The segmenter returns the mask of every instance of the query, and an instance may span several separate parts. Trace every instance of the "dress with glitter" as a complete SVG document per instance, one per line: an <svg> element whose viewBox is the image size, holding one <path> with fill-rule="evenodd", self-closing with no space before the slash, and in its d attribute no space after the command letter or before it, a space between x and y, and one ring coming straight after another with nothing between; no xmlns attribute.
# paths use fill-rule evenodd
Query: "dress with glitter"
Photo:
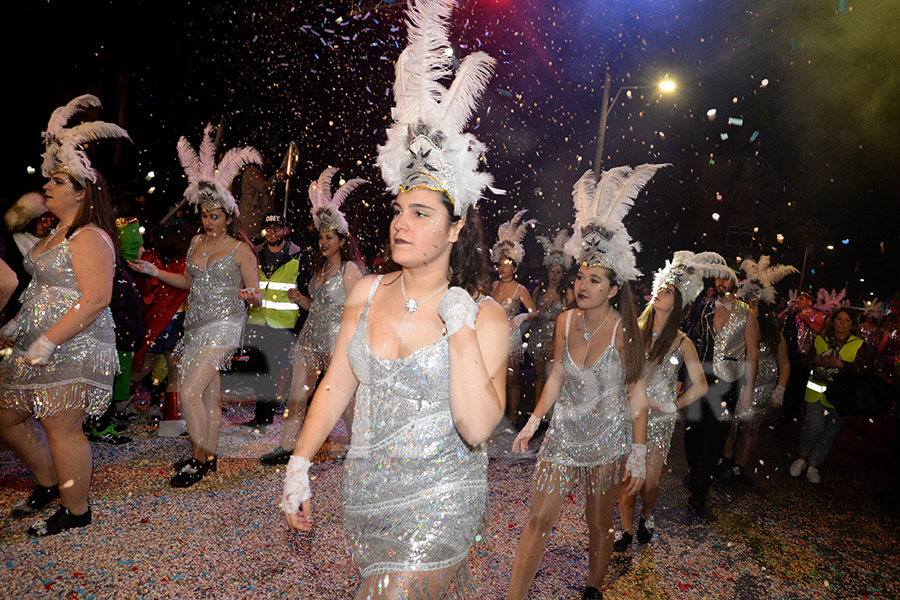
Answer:
<svg viewBox="0 0 900 600"><path fill-rule="evenodd" d="M677 379L683 360L681 344L686 337L682 335L679 343L676 348L664 356L659 364L648 363L647 393L649 398L655 402L662 402L675 401L678 393ZM648 416L647 436L648 456L648 465L655 465L656 454L652 449L656 448L664 465L670 448L672 437L677 419L677 413L671 414L662 413L658 410L651 409Z"/></svg>
<svg viewBox="0 0 900 600"><path fill-rule="evenodd" d="M391 360L374 355L366 341L369 306L381 279L377 277L348 348L349 363L359 381L351 445L346 457L343 481L343 522L350 549L364 577L402 573L415 579L415 572L443 572L426 584L427 574L417 586L419 594L426 585L440 585L440 598L474 598L467 565L468 552L485 523L487 504L487 454L483 445L469 446L460 436L454 424L449 402L449 353L447 336L407 356ZM425 597L437 597L438 590L425 590Z"/></svg>
<svg viewBox="0 0 900 600"><path fill-rule="evenodd" d="M195 365L205 363L217 369L227 369L234 353L239 346L247 312L245 303L239 296L242 280L241 271L234 256L241 242L237 242L232 250L225 256L202 268L196 265L192 259L195 242L189 249L186 262L186 269L193 278L190 289L184 327L184 336L175 349L175 354L182 366L180 370L182 376Z"/></svg>
<svg viewBox="0 0 900 600"><path fill-rule="evenodd" d="M761 340L759 351L759 360L751 404L747 409L736 413L739 426L755 425L760 423L765 417L770 406L770 400L778 381L779 370L775 353L771 351L766 343Z"/></svg>
<svg viewBox="0 0 900 600"><path fill-rule="evenodd" d="M87 225L67 239L36 256L29 252L24 258L24 267L33 277L21 298L22 304L18 317L20 334L12 349L12 353L0 363L0 407L28 412L37 419L52 416L66 410L82 409L89 415L98 416L106 410L111 397L113 379L119 368L113 320L109 308L105 308L89 326L58 346L51 355L47 365L31 366L23 360L28 347L66 314L83 296L72 267L71 240L86 228L100 230Z"/></svg>
<svg viewBox="0 0 900 600"><path fill-rule="evenodd" d="M529 335L528 348L532 357L535 362L547 362L551 360L553 351L552 342L557 318L564 309L564 305L560 299L556 299L558 300L549 307L539 305L539 316L535 324L531 329Z"/></svg>
<svg viewBox="0 0 900 600"><path fill-rule="evenodd" d="M625 370L614 341L622 319L617 320L609 345L592 364L579 369L569 352L568 337L572 311L567 314L565 349L563 354L564 382L553 412L551 423L539 452L535 471L536 485L539 489L564 491L583 481L595 493L605 493L619 476L619 459L628 453L632 440L631 424L625 382Z"/></svg>
<svg viewBox="0 0 900 600"><path fill-rule="evenodd" d="M293 352L293 361L302 360L305 367L319 371L326 370L331 358L340 328L347 292L343 286L344 273L349 262L343 261L335 274L320 286L316 286L315 275L310 281L309 288L311 295L309 313L295 344Z"/></svg>
<svg viewBox="0 0 900 600"><path fill-rule="evenodd" d="M513 326L513 320L519 313L521 302L516 298L514 293L513 297L504 300L501 304L505 311L510 325L509 360L510 369L516 367L521 363L523 354L521 328ZM518 292L518 286L515 291Z"/></svg>

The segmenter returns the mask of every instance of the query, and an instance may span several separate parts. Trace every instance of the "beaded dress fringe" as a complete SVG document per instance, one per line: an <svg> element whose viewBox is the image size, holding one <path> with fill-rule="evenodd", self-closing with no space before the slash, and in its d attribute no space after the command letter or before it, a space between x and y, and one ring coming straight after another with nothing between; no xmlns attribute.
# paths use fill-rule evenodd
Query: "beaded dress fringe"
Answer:
<svg viewBox="0 0 900 600"><path fill-rule="evenodd" d="M546 493L557 493L562 494L574 490L578 485L583 485L586 493L604 494L616 484L620 476L622 460L626 457L622 456L612 462L596 465L565 465L539 458L536 463L534 475L535 483L535 488Z"/></svg>
<svg viewBox="0 0 900 600"><path fill-rule="evenodd" d="M436 597L440 600L474 600L481 597L468 567L467 556L448 568L428 571L389 571L382 573L373 573L366 577L377 576L376 582L369 584L364 583L367 599L376 600L384 600L396 598L407 598L413 600L432 600ZM438 589L432 589L436 585Z"/></svg>
<svg viewBox="0 0 900 600"><path fill-rule="evenodd" d="M238 347L241 334L241 324L225 322L210 324L185 332L184 337L178 343L173 353L174 358L179 367L179 373L183 381L184 374L192 368L204 364L211 366L218 370L226 370L230 368L232 358Z"/></svg>
<svg viewBox="0 0 900 600"><path fill-rule="evenodd" d="M41 419L74 409L83 409L88 416L100 416L108 408L112 395L112 385L106 386L85 380L79 380L38 387L24 388L10 386L0 391L0 407L13 409L29 413L36 419Z"/></svg>
<svg viewBox="0 0 900 600"><path fill-rule="evenodd" d="M304 365L308 373L311 369L317 372L323 372L327 369L329 361L329 356L324 353L315 350L299 343L299 341L295 345L291 355L292 365L298 365L298 361Z"/></svg>

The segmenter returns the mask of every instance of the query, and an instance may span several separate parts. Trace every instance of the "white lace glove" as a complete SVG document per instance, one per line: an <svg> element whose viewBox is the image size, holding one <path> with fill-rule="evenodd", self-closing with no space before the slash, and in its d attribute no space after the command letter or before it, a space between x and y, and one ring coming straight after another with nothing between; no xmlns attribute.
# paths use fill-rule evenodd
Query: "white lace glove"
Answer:
<svg viewBox="0 0 900 600"><path fill-rule="evenodd" d="M156 266L149 262L141 260L137 260L133 261L127 261L133 270L151 277L157 277L159 273L159 270Z"/></svg>
<svg viewBox="0 0 900 600"><path fill-rule="evenodd" d="M20 335L18 318L13 318L4 325L0 330L0 341L8 340L9 341L15 341Z"/></svg>
<svg viewBox="0 0 900 600"><path fill-rule="evenodd" d="M777 386L773 392L770 397L770 402L772 407L777 408L782 407L784 398L785 388L782 386Z"/></svg>
<svg viewBox="0 0 900 600"><path fill-rule="evenodd" d="M632 477L646 479L646 463L647 449L646 444L633 443L631 446L631 451L627 459L625 467Z"/></svg>
<svg viewBox="0 0 900 600"><path fill-rule="evenodd" d="M525 425L513 441L513 452L524 452L527 448L528 443L535 433L541 423L542 419L535 416L531 415Z"/></svg>
<svg viewBox="0 0 900 600"><path fill-rule="evenodd" d="M511 328L514 329L519 328L525 320L529 318L529 313L522 313L513 318L511 325Z"/></svg>
<svg viewBox="0 0 900 600"><path fill-rule="evenodd" d="M310 484L308 475L308 471L311 463L308 459L300 456L292 455L290 458L286 468L281 506L282 511L287 514L297 514L301 503L311 498Z"/></svg>
<svg viewBox="0 0 900 600"><path fill-rule="evenodd" d="M464 327L468 327L475 330L475 320L480 309L468 292L459 287L450 287L438 303L438 314L444 322L448 337L453 335Z"/></svg>
<svg viewBox="0 0 900 600"><path fill-rule="evenodd" d="M673 401L663 401L661 402L657 402L658 412L665 414L672 414L677 413L678 409L677 404Z"/></svg>
<svg viewBox="0 0 900 600"><path fill-rule="evenodd" d="M33 365L43 365L48 364L49 358L57 347L57 345L50 341L43 333L38 339L31 344L27 350L24 358L27 363Z"/></svg>

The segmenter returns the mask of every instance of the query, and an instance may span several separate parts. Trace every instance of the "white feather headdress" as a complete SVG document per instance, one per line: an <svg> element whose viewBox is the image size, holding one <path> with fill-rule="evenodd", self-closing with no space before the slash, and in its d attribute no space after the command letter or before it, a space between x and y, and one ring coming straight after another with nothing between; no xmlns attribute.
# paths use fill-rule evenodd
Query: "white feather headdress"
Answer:
<svg viewBox="0 0 900 600"><path fill-rule="evenodd" d="M634 200L640 191L659 169L671 164L645 164L633 168L628 166L619 167L603 172L598 183L592 170L588 170L573 186L573 201L575 212L574 234L565 247L567 254L588 266L600 266L610 269L615 274L618 285L637 278L643 273L637 269L635 253L641 249L639 243L633 243L623 223L624 218L633 206Z"/></svg>
<svg viewBox="0 0 900 600"><path fill-rule="evenodd" d="M3 218L7 230L14 233L21 231L31 221L47 212L44 196L37 192L28 192L22 196L4 213Z"/></svg>
<svg viewBox="0 0 900 600"><path fill-rule="evenodd" d="M653 290L655 291L669 284L673 285L678 288L682 296L682 308L686 307L698 297L703 288L703 279L708 278L728 278L736 283L737 280L733 270L727 265L727 261L720 255L714 252L707 252L695 253L691 251L676 251L671 261L667 260L664 267L655 273L653 283Z"/></svg>
<svg viewBox="0 0 900 600"><path fill-rule="evenodd" d="M67 129L66 124L72 116L89 108L102 108L100 101L95 95L85 94L74 99L67 104L54 110L48 123L47 130L43 132L45 151L42 155L42 173L46 178L57 172L63 172L73 177L82 187L88 179L95 183L97 174L83 148L83 144L105 138L119 138L130 139L127 132L117 125L100 121L86 122Z"/></svg>
<svg viewBox="0 0 900 600"><path fill-rule="evenodd" d="M872 317L878 319L883 319L885 315L884 303L877 298L873 300L864 302L864 316L867 318Z"/></svg>
<svg viewBox="0 0 900 600"><path fill-rule="evenodd" d="M774 285L788 275L800 273L795 267L788 265L772 265L769 255L761 255L758 262L751 259L744 259L741 264L741 270L745 272L747 276L742 282L737 294L738 297L747 302L758 300L770 304L775 302L776 291Z"/></svg>
<svg viewBox="0 0 900 600"><path fill-rule="evenodd" d="M537 240L543 247L545 254L543 263L546 268L556 265L561 266L564 270L568 270L572 266L573 259L565 253L564 248L569 239L569 234L567 230L560 230L552 240L544 236L537 236Z"/></svg>
<svg viewBox="0 0 900 600"><path fill-rule="evenodd" d="M344 236L348 235L348 224L340 208L349 194L359 186L369 181L359 178L352 179L341 186L333 196L331 192L333 174L338 173L338 168L328 167L321 173L319 178L311 183L309 189L309 197L311 204L311 213L315 228L320 232L335 230Z"/></svg>
<svg viewBox="0 0 900 600"><path fill-rule="evenodd" d="M824 288L819 288L817 295L817 300L814 306L817 310L830 314L838 308L842 306L847 292L846 287L839 292L832 288L831 292Z"/></svg>
<svg viewBox="0 0 900 600"><path fill-rule="evenodd" d="M523 222L521 219L528 210L521 210L515 214L511 220L500 225L498 232L498 242L494 244L491 253L492 262L498 263L505 258L510 258L518 265L522 264L525 255L524 248L521 243L527 232L527 228L537 223L536 219L531 219Z"/></svg>
<svg viewBox="0 0 900 600"><path fill-rule="evenodd" d="M474 135L463 131L490 79L495 61L484 52L474 52L463 59L449 88L445 88L440 80L453 74L453 61L448 38L451 14L456 0L412 0L407 9L408 42L395 65L393 124L387 131L387 142L378 149L378 165L388 189L395 194L421 189L429 189L445 193L453 204L455 216L464 216L469 207L475 205L480 198L483 189L493 182L491 175L478 171L479 162L486 148Z"/></svg>
<svg viewBox="0 0 900 600"><path fill-rule="evenodd" d="M202 206L206 211L222 208L227 214L239 216L240 212L229 188L236 175L248 164L262 164L262 157L253 147L233 148L226 153L217 166L215 159L217 145L213 136L213 125L206 124L198 154L183 135L177 143L177 151L180 162L185 171L189 184L184 194L190 204L198 208Z"/></svg>

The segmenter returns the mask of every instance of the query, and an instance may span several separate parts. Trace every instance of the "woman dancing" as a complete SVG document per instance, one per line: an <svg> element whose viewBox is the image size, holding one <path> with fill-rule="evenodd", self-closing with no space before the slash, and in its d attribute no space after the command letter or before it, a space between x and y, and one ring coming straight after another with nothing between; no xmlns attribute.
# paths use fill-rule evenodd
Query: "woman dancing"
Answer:
<svg viewBox="0 0 900 600"><path fill-rule="evenodd" d="M192 239L187 255L185 272L181 274L165 272L149 262L137 261L128 263L137 271L157 278L167 285L190 290L183 337L175 351L181 383L180 399L191 442L191 458L175 464L176 472L169 484L177 488L189 487L199 482L211 470L217 470L216 454L221 417L220 370L228 368L232 357L239 345L246 317L245 301L257 306L261 302L256 255L243 231L237 206L227 187L242 167L252 162L262 162L259 154L252 148L230 149L216 167L212 125L206 126L199 156L183 136L178 142L178 155L190 183L185 193L189 203L200 209L203 232Z"/></svg>
<svg viewBox="0 0 900 600"><path fill-rule="evenodd" d="M511 221L501 224L498 233L498 241L493 247L491 253L492 261L497 265L499 280L494 282L490 295L505 309L510 326L510 336L506 399L507 405L507 415L511 422L519 421L519 394L518 377L523 355L523 346L520 328L524 321L538 318L534 303L526 288L515 279L519 264L524 260L524 248L521 243L529 227L537 222L533 219L521 223L526 209L516 213ZM523 305L527 312L520 315L520 311Z"/></svg>
<svg viewBox="0 0 900 600"><path fill-rule="evenodd" d="M542 235L537 237L545 252L543 264L547 268L546 277L533 291L532 299L538 313L537 324L531 328L528 343L528 349L532 357L535 370L535 398L540 398L543 387L552 366L553 350L553 340L557 316L574 301L574 294L568 286L566 274L572 265L572 258L565 254L563 249L569 238L568 231L562 230L551 241Z"/></svg>
<svg viewBox="0 0 900 600"><path fill-rule="evenodd" d="M622 222L638 192L661 165L644 165L636 168L620 167L604 173L598 184L592 170L585 173L574 186L573 201L576 208L575 234L565 247L568 253L580 261L574 289L577 308L563 312L557 320L554 359L562 368L553 368L532 416L512 444L514 453L525 451L541 420L555 404L552 420L538 455L529 516L517 547L508 594L509 599L524 599L538 568L548 539L570 489L582 482L586 488L585 516L589 531L589 567L584 598L599 598L612 551L612 515L621 484L629 494L635 494L644 483L646 464L647 393L643 373L645 359L641 337L628 332L638 332L634 303L629 282L641 275L635 264L634 245Z"/></svg>
<svg viewBox="0 0 900 600"><path fill-rule="evenodd" d="M702 291L704 277L729 276L730 271L724 258L713 252L694 253L689 251L678 251L654 277L654 294L638 320L642 339L647 350L647 389L649 405L647 440L648 450L646 479L640 491L642 508L636 536L640 544L650 543L655 531L654 507L658 498L661 473L669 451L678 411L705 395L708 387L695 346L679 328L686 311ZM618 552L630 549L633 539L633 519L637 495L620 493L619 502L622 530L615 535L614 550ZM678 374L684 364L691 385L688 390L679 394Z"/></svg>
<svg viewBox="0 0 900 600"><path fill-rule="evenodd" d="M340 207L351 192L367 180L357 178L347 182L331 197L331 181L338 169L329 166L310 187L309 192L313 222L319 233L319 248L318 267L309 284L310 298L302 295L294 288L288 291L288 298L309 313L293 349L293 369L291 389L284 415L283 430L280 445L260 458L261 463L271 465L286 464L292 451L305 414L309 397L313 394L318 378L327 368L331 360L348 294L363 275L362 262ZM353 402L343 416L348 432L352 429Z"/></svg>
<svg viewBox="0 0 900 600"><path fill-rule="evenodd" d="M66 129L67 120L82 110L101 107L99 99L91 95L83 95L54 111L44 134L46 146L41 174L50 179L44 187L47 209L59 218L59 225L26 254L23 264L33 278L23 294L20 312L0 330L0 345L12 351L0 364L0 439L21 458L38 483L29 498L14 505L13 516L30 516L58 497L62 505L49 519L36 521L27 531L34 536L45 536L92 523L92 515L88 500L92 469L91 448L81 429L84 416L101 416L111 401L113 377L119 370L110 304L117 253L118 233L108 195L108 187L102 176L93 168L81 144L101 138L129 138L126 132L115 124L90 122Z"/></svg>
<svg viewBox="0 0 900 600"><path fill-rule="evenodd" d="M488 280L476 203L491 176L477 171L482 144L462 130L488 80L493 61L481 52L466 58L451 89L464 94L451 94L436 80L450 69L450 58L445 52L452 0L417 0L409 10L409 44L398 61L394 116L387 143L379 149L379 165L390 189L396 194L390 231L390 259L384 275L365 277L349 294L332 362L316 393L286 472L282 507L291 526L306 531L312 527L308 471L311 459L355 394L354 430L343 477L344 531L363 578L355 598L478 598L470 582L467 555L482 526L487 506L486 441L503 416L508 334L506 315L496 303L486 298ZM421 107L416 90L426 86L434 92ZM415 70L425 62L433 67L424 73Z"/></svg>

